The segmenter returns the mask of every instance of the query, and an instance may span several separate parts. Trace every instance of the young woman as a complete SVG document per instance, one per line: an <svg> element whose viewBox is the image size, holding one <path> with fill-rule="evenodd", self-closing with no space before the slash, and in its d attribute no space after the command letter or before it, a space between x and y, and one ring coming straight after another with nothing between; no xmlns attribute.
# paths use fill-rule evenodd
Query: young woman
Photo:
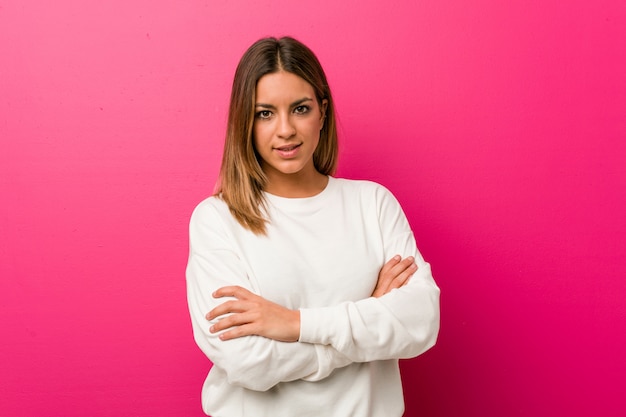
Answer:
<svg viewBox="0 0 626 417"><path fill-rule="evenodd" d="M432 278L430 268L418 251L412 231L398 202L386 188L371 182L333 178L338 151L333 99L323 70L314 54L299 41L287 37L261 39L247 50L237 67L232 90L226 139L217 193L196 206L190 222L190 254L187 270L188 303L196 342L213 364L202 390L203 411L214 417L375 416L402 416L404 406L398 359L415 357L434 345L439 329L439 290Z"/></svg>

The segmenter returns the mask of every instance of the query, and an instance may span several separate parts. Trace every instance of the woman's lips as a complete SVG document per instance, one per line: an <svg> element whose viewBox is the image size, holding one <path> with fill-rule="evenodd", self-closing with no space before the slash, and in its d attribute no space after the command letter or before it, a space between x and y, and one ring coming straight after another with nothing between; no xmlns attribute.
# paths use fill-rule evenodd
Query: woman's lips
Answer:
<svg viewBox="0 0 626 417"><path fill-rule="evenodd" d="M274 148L274 150L278 153L280 157L285 158L292 158L296 156L302 143L298 143L300 144L287 145L279 147Z"/></svg>

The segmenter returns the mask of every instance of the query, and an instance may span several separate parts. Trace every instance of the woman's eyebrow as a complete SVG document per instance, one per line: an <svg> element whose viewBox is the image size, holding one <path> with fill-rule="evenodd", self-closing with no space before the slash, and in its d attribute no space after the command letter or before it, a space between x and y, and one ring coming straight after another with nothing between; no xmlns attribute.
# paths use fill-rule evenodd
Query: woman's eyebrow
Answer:
<svg viewBox="0 0 626 417"><path fill-rule="evenodd" d="M296 107L306 102L311 101L314 99L308 97L304 97L304 98L298 100L294 102L290 105L291 108ZM256 103L254 107L258 107L270 109L276 109L275 105L264 103Z"/></svg>
<svg viewBox="0 0 626 417"><path fill-rule="evenodd" d="M292 103L291 105L292 109L294 107L296 107L306 102L311 101L312 101L312 98L306 97L303 98Z"/></svg>

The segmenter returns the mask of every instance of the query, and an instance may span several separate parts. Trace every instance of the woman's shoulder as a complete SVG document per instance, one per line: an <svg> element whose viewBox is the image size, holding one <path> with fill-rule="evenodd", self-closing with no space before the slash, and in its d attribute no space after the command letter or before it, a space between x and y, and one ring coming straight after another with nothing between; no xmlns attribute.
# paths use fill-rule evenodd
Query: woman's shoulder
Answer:
<svg viewBox="0 0 626 417"><path fill-rule="evenodd" d="M345 192L366 195L379 196L383 197L392 195L388 188L381 184L374 181L361 179L334 178L334 181L339 189Z"/></svg>
<svg viewBox="0 0 626 417"><path fill-rule="evenodd" d="M229 210L227 204L217 195L213 195L202 200L193 210L192 215L192 220L201 218L203 219L229 216Z"/></svg>

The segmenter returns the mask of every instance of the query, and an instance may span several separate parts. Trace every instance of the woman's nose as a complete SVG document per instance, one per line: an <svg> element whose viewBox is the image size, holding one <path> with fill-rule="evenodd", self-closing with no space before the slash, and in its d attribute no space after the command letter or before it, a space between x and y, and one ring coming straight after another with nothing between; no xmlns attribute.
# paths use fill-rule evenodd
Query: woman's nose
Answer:
<svg viewBox="0 0 626 417"><path fill-rule="evenodd" d="M282 138L288 138L296 134L296 130L290 117L285 115L279 117L277 129L277 135Z"/></svg>

